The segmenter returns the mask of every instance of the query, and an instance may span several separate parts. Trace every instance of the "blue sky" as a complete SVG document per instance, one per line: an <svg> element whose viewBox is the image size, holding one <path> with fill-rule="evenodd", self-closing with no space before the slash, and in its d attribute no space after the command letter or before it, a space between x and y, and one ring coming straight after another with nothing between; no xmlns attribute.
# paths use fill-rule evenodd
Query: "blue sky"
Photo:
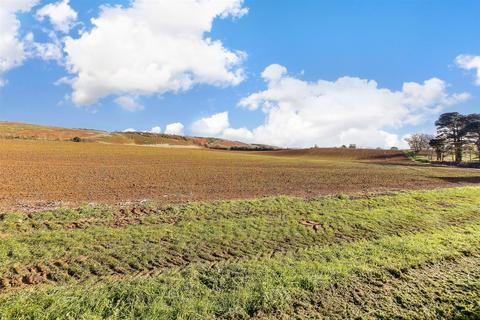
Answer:
<svg viewBox="0 0 480 320"><path fill-rule="evenodd" d="M233 66L224 67L229 71L242 70L242 79L228 80L220 74L212 81L201 80L179 92L169 89L133 89L124 87L108 90L85 105L71 100L73 89L70 84L54 84L63 77L76 78L78 74L66 71L69 57L64 50L63 37L70 35L74 41L80 38L79 30L83 30L83 37L98 27L88 21L102 15L101 6L118 4L121 15L139 3L129 1L71 0L68 4L78 15L67 33L57 32L63 62L45 59L24 44L26 56L23 61L0 74L7 82L0 90L0 119L65 126L115 130L130 128L144 131L159 125L164 130L168 123L182 122L186 134L212 135L249 141L295 146L306 146L316 143L327 146L351 142L367 146L384 146L401 145L404 134L421 131L432 132L432 123L441 111L478 112L480 89L475 83L477 66L474 59L480 52L480 1L321 1L227 0L242 8L248 8L248 12L221 11L209 13L213 26L211 30L202 30L201 39L209 38L221 42L224 49L235 54L242 50L242 59ZM27 35L32 32L37 43L47 43L52 41L47 32L55 28L48 14L41 22L35 15L43 6L60 1L32 1L24 10L5 9L21 23L15 38L24 42ZM404 82L414 82L422 86L425 80L434 78L443 82L421 87L428 100L415 94L416 100L412 103L411 92L401 91ZM130 111L118 105L118 96L129 97L142 110ZM377 90L369 91L355 80L375 80L377 89L389 90L388 98ZM277 65L275 75L267 79L262 73L271 64ZM83 52L97 58L93 47L82 47ZM249 104L239 102L255 93L260 94ZM459 55L468 55L467 63L459 63ZM163 51L165 47L160 41L153 49ZM380 122L372 127L358 122L362 122ZM328 81L324 86L316 86L318 80ZM341 84L335 81L343 77L349 78ZM280 94L291 91L294 98ZM139 56L146 49L138 46ZM100 78L93 85L109 80ZM339 90L350 98L339 97ZM180 49L181 55L190 48ZM123 55L118 50L111 55ZM171 31L159 30L162 35ZM161 18L161 9L155 14ZM369 107L377 102L378 107Z"/></svg>

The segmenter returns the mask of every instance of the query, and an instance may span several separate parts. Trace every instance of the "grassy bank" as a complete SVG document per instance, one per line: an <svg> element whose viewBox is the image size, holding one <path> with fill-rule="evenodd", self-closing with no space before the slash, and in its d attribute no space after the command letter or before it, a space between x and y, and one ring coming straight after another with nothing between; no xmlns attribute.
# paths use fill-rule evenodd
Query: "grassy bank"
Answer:
<svg viewBox="0 0 480 320"><path fill-rule="evenodd" d="M379 196L347 197L330 197L309 201L286 197L280 197L243 201L229 201L158 208L153 205L140 208L116 209L105 207L89 207L33 214L9 213L0 217L0 318L48 319L67 318L153 319L258 318L389 318L396 316L407 318L474 318L480 316L480 187L460 188L410 192Z"/></svg>

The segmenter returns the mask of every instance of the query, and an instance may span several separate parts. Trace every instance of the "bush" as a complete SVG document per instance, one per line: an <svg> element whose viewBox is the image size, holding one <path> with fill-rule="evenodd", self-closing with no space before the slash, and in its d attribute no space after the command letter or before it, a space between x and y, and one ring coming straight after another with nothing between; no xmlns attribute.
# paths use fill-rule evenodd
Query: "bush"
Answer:
<svg viewBox="0 0 480 320"><path fill-rule="evenodd" d="M73 140L71 141L76 142L81 142L81 138L79 137L75 137L71 139Z"/></svg>

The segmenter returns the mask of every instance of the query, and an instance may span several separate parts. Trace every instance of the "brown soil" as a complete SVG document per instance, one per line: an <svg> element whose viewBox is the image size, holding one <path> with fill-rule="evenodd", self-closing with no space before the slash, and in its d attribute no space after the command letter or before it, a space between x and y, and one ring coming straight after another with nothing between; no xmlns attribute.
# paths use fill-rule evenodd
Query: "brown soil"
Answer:
<svg viewBox="0 0 480 320"><path fill-rule="evenodd" d="M268 151L263 154L269 155L291 157L300 157L327 160L359 160L382 161L404 161L408 160L404 152L399 150L362 149L336 148L311 148L309 149L292 149L273 151Z"/></svg>
<svg viewBox="0 0 480 320"><path fill-rule="evenodd" d="M76 205L87 202L121 203L146 199L162 203L174 203L191 201L248 198L276 195L287 195L310 197L328 194L376 192L410 189L424 189L480 182L480 171L468 169L431 167L410 162L372 161L363 162L330 160L320 161L306 157L302 158L278 156L273 152L258 154L218 151L199 149L179 149L147 148L130 146L87 143L11 140L0 140L0 208L25 210L67 205Z"/></svg>

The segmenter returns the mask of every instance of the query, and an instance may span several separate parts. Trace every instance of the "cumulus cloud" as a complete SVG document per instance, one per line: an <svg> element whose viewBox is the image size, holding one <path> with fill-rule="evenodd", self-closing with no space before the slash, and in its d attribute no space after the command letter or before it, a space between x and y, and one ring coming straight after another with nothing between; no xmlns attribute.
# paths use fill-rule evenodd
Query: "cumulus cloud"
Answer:
<svg viewBox="0 0 480 320"><path fill-rule="evenodd" d="M264 123L253 130L243 128L237 129L229 127L228 113L222 113L197 121L199 127L215 127L208 132L217 136L253 142L270 144L279 146L304 147L313 145L332 146L354 143L360 146L379 147L404 146L402 138L388 131L408 125L418 125L445 107L455 105L469 98L468 93L450 94L444 81L434 78L427 80L422 83L408 82L404 84L401 90L397 91L379 87L376 81L350 77L342 77L334 81L319 80L315 82L307 82L288 75L286 67L278 65L271 65L261 74L268 87L264 90L250 95L242 99L239 105L251 110L261 109L265 115ZM217 123L216 127L210 124Z"/></svg>
<svg viewBox="0 0 480 320"><path fill-rule="evenodd" d="M46 18L48 18L53 26L55 30L65 33L68 33L76 21L77 17L77 12L72 9L69 4L69 0L64 0L56 3L52 3L48 4L41 8L36 12L36 16L37 20L42 21Z"/></svg>
<svg viewBox="0 0 480 320"><path fill-rule="evenodd" d="M172 123L167 125L165 130L165 134L180 135L184 135L183 128L184 130L184 126L182 123L178 122L174 123Z"/></svg>
<svg viewBox="0 0 480 320"><path fill-rule="evenodd" d="M209 117L203 118L194 122L191 127L191 131L196 135L205 136L217 136L223 133L223 131L229 128L229 123L228 112L218 113L213 115Z"/></svg>
<svg viewBox="0 0 480 320"><path fill-rule="evenodd" d="M24 40L20 38L19 32L20 26L20 22L15 15L19 12L28 12L37 2L37 0L5 0L0 2L0 86L5 85L6 80L2 80L2 76L9 70L22 64L26 57L25 46Z"/></svg>
<svg viewBox="0 0 480 320"><path fill-rule="evenodd" d="M197 84L205 84L221 86L236 85L244 79L243 71L240 65L244 58L245 53L232 51L224 47L220 41L209 38L206 34L211 31L213 21L217 18L240 17L247 12L242 6L243 0L185 0L181 1L173 0L133 0L129 7L115 6L104 6L99 16L92 20L93 28L76 39L68 37L65 42L65 48L68 71L72 74L73 101L78 105L89 105L108 95L146 95L185 91Z"/></svg>
<svg viewBox="0 0 480 320"><path fill-rule="evenodd" d="M254 139L254 135L251 131L246 128L229 128L231 127L224 129L221 134L222 137L226 139L232 140L247 141L253 141Z"/></svg>
<svg viewBox="0 0 480 320"><path fill-rule="evenodd" d="M159 126L155 126L153 127L148 131L149 133L160 134L161 132L161 127Z"/></svg>
<svg viewBox="0 0 480 320"><path fill-rule="evenodd" d="M129 133L130 132L137 132L137 130L133 128L126 128L128 129L124 129L123 132Z"/></svg>
<svg viewBox="0 0 480 320"><path fill-rule="evenodd" d="M475 70L476 74L475 84L480 86L480 56L468 55L460 55L456 57L455 62L460 68L467 70Z"/></svg>
<svg viewBox="0 0 480 320"><path fill-rule="evenodd" d="M264 79L272 82L282 78L287 72L287 68L278 64L272 64L263 70L262 74L262 78Z"/></svg>
<svg viewBox="0 0 480 320"><path fill-rule="evenodd" d="M144 108L142 105L138 104L134 98L130 96L120 96L115 99L115 103L116 103L124 109L124 110L132 112L143 110Z"/></svg>

